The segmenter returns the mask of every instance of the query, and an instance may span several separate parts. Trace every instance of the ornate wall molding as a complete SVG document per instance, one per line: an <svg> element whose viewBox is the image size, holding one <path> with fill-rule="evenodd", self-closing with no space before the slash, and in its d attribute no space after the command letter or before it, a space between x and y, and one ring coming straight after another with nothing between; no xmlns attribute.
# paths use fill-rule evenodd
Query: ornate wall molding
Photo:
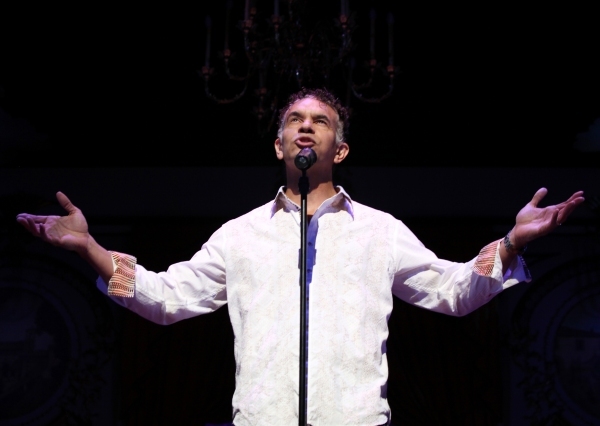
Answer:
<svg viewBox="0 0 600 426"><path fill-rule="evenodd" d="M542 276L522 297L513 314L509 345L513 361L519 371L517 385L523 391L526 417L531 425L561 424L580 425L600 425L600 255L575 259L559 266Z"/></svg>
<svg viewBox="0 0 600 426"><path fill-rule="evenodd" d="M83 275L69 265L47 257L19 252L15 254L4 252L0 257L0 347L0 426L63 424L95 424L99 417L112 416L109 391L107 370L110 366L115 347L114 319L107 301Z"/></svg>

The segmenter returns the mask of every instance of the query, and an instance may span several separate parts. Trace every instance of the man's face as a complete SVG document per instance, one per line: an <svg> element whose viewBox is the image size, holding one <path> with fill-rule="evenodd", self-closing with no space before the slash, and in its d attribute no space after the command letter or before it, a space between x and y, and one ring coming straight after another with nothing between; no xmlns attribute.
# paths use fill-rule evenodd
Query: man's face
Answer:
<svg viewBox="0 0 600 426"><path fill-rule="evenodd" d="M324 166L332 167L333 164L341 162L346 156L349 146L344 142L336 145L336 131L338 124L338 114L328 105L316 99L308 97L295 102L289 109L285 117L282 135L275 142L275 147L277 158L285 161L287 167L294 167L294 159L301 149L308 147L313 149L317 155L317 164L320 163Z"/></svg>

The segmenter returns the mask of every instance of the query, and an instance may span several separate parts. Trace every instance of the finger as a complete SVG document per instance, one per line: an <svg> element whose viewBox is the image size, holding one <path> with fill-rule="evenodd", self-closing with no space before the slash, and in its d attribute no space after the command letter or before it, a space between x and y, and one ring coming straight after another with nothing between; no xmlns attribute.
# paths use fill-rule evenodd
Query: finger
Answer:
<svg viewBox="0 0 600 426"><path fill-rule="evenodd" d="M37 237L39 236L39 230L38 223L40 222L37 222L33 219L31 215L20 215L17 220L20 224L26 228L31 234Z"/></svg>
<svg viewBox="0 0 600 426"><path fill-rule="evenodd" d="M562 208L560 209L557 220L558 220L558 224L561 224L565 222L569 216L582 201L583 203L583 199L579 199L569 202Z"/></svg>
<svg viewBox="0 0 600 426"><path fill-rule="evenodd" d="M558 207L562 207L568 203L579 200L578 203L584 201L583 192L584 191L578 191L571 196L564 202L557 205Z"/></svg>
<svg viewBox="0 0 600 426"><path fill-rule="evenodd" d="M26 217L23 215L18 215L16 219L18 223L24 227L27 231L31 232L30 226L28 221Z"/></svg>
<svg viewBox="0 0 600 426"><path fill-rule="evenodd" d="M64 193L63 193L59 191L56 193L56 197L59 203L69 214L74 213L78 210Z"/></svg>
<svg viewBox="0 0 600 426"><path fill-rule="evenodd" d="M571 199L580 198L578 197L583 197L584 195L584 191L578 191L574 193L570 198Z"/></svg>
<svg viewBox="0 0 600 426"><path fill-rule="evenodd" d="M538 203L545 197L548 191L546 188L540 188L534 195L530 203L533 207L537 207Z"/></svg>
<svg viewBox="0 0 600 426"><path fill-rule="evenodd" d="M21 219L32 220L36 223L45 223L49 217L47 216L34 215L23 213L22 213L17 215L17 220Z"/></svg>
<svg viewBox="0 0 600 426"><path fill-rule="evenodd" d="M43 225L43 223L34 221L32 218L29 218L28 221L30 227L33 231L32 232L35 236L40 237L40 230Z"/></svg>
<svg viewBox="0 0 600 426"><path fill-rule="evenodd" d="M550 222L552 226L553 227L562 225L561 224L561 222L559 220L559 216L560 210L558 209L554 209L551 214L551 217ZM552 228L546 231L549 232Z"/></svg>
<svg viewBox="0 0 600 426"><path fill-rule="evenodd" d="M48 237L46 233L46 229L45 224L41 223L39 225L38 223L38 228L39 236L42 240L47 241L48 241Z"/></svg>
<svg viewBox="0 0 600 426"><path fill-rule="evenodd" d="M40 223L40 217L32 215L26 214L19 214L16 219L19 224L20 224L28 231L35 234L36 230L37 232L37 227L36 223Z"/></svg>
<svg viewBox="0 0 600 426"><path fill-rule="evenodd" d="M575 197L577 198L570 199L568 203L573 205L574 208L585 201L585 198L581 196L579 197Z"/></svg>
<svg viewBox="0 0 600 426"><path fill-rule="evenodd" d="M580 193L576 193L571 196L568 200L556 205L559 209L563 209L569 206L570 206L571 211L580 204L584 202L586 200L581 195L577 195L583 193L583 191L578 192Z"/></svg>

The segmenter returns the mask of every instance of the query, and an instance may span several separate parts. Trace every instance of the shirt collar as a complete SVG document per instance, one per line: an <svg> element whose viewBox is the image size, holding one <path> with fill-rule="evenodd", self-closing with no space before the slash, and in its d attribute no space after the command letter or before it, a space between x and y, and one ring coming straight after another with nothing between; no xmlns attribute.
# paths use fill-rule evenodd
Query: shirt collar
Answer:
<svg viewBox="0 0 600 426"><path fill-rule="evenodd" d="M345 190L340 186L336 186L336 194L323 202L316 211L318 211L328 207L331 207L348 212L354 220L354 212L351 198ZM300 207L288 198L285 194L285 186L281 186L278 191L271 208L271 217L280 209L285 209L289 211L295 212L300 210Z"/></svg>

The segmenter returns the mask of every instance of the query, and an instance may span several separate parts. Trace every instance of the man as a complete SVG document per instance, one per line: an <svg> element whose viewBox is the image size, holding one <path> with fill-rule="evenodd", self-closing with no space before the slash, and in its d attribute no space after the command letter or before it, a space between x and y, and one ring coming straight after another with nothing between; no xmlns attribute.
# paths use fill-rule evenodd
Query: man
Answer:
<svg viewBox="0 0 600 426"><path fill-rule="evenodd" d="M132 256L106 251L89 235L85 218L62 192L56 197L70 215L45 217L22 214L16 219L32 233L53 244L78 252L100 275L98 286L121 304L154 322L166 324L215 310L227 303L235 336L236 388L233 400L233 420L235 425L297 425L298 411L299 313L298 258L299 236L299 172L293 161L302 148L311 147L318 159L307 173L310 183L308 198L308 241L309 325L307 395L309 425L388 425L391 416L386 397L387 367L386 351L387 321L392 309L392 294L416 306L452 315L464 315L481 306L505 288L530 278L519 254L528 242L547 233L563 222L583 199L580 191L561 204L540 209L537 205L548 191L541 188L517 215L515 226L505 239L490 243L470 263L456 263L436 258L402 223L387 214L352 201L342 188L333 186L331 169L345 159L350 149L343 136L348 114L338 100L326 90L303 90L293 96L282 112L274 152L285 163L287 186L280 189L275 200L223 225L191 260L171 265L167 271L156 274L141 267Z"/></svg>

